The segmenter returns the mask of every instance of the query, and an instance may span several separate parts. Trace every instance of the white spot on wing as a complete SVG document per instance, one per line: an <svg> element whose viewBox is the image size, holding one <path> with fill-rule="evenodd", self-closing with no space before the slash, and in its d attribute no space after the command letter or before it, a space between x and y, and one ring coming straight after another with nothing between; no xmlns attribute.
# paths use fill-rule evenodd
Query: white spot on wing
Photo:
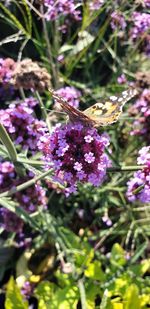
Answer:
<svg viewBox="0 0 150 309"><path fill-rule="evenodd" d="M122 94L122 95L124 98L127 97L128 93L127 91L123 91Z"/></svg>
<svg viewBox="0 0 150 309"><path fill-rule="evenodd" d="M117 100L117 97L115 96L110 96L110 100L115 101Z"/></svg>
<svg viewBox="0 0 150 309"><path fill-rule="evenodd" d="M123 98L121 96L118 100L118 102L122 102L123 100Z"/></svg>

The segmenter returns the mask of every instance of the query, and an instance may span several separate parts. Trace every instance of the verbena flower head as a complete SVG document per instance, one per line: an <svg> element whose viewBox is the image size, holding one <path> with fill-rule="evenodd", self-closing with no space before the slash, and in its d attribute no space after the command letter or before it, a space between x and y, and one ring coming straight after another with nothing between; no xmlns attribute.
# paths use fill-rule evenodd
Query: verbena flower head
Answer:
<svg viewBox="0 0 150 309"><path fill-rule="evenodd" d="M64 87L57 90L55 92L60 96L67 101L67 103L76 108L80 107L79 106L79 100L81 96L81 92L74 87L72 87L66 86L68 87Z"/></svg>
<svg viewBox="0 0 150 309"><path fill-rule="evenodd" d="M150 30L150 14L146 13L136 12L135 11L132 15L133 26L131 31L130 34L132 41L135 42L138 40L140 40L140 48L148 55L150 55L150 46L148 33Z"/></svg>
<svg viewBox="0 0 150 309"><path fill-rule="evenodd" d="M144 90L139 98L134 105L130 108L129 113L134 115L135 117L137 114L138 118L134 121L133 126L134 129L133 129L130 134L133 135L140 135L144 137L147 141L149 144L150 140L150 90L146 89L144 89Z"/></svg>
<svg viewBox="0 0 150 309"><path fill-rule="evenodd" d="M38 206L46 207L46 197L45 190L41 187L39 183L36 183L36 184L29 187L19 192L14 193L12 197L14 202L17 202L21 208L25 210L29 213L32 213L36 211ZM28 175L21 178L21 177L17 176L15 169L13 164L8 161L4 161L6 162L0 162L0 193L2 193L15 187L33 178L33 174L29 173L28 174ZM6 231L12 231L17 233L22 231L24 224L24 222L14 213L5 208L1 207L0 210L0 214L2 221L3 227L4 227Z"/></svg>
<svg viewBox="0 0 150 309"><path fill-rule="evenodd" d="M127 196L130 201L132 202L138 200L142 202L143 203L149 203L150 201L150 146L146 146L148 147L143 147L139 152L139 156L137 159L137 163L140 165L146 165L146 167L142 170L140 170L134 173L134 177L130 180L129 180L127 184L128 184ZM134 191L137 189L138 189L139 187L139 192Z"/></svg>
<svg viewBox="0 0 150 309"><path fill-rule="evenodd" d="M122 29L123 31L126 27L126 24L125 19L122 13L115 11L111 14L111 26L113 30L118 29Z"/></svg>
<svg viewBox="0 0 150 309"><path fill-rule="evenodd" d="M20 145L23 149L25 149L29 150L33 152L37 150L37 142L42 135L46 132L46 125L44 122L37 119L33 116L33 108L32 108L37 102L34 98L30 97L32 98L27 99L23 102L18 102L10 104L9 106L10 107L5 110L0 110L0 121L4 126L9 134L11 138L16 145Z"/></svg>
<svg viewBox="0 0 150 309"><path fill-rule="evenodd" d="M0 58L0 97L2 100L7 99L8 99L8 96L11 96L13 93L13 87L9 84L16 64L15 64L14 60L10 58L5 58L7 59Z"/></svg>
<svg viewBox="0 0 150 309"><path fill-rule="evenodd" d="M93 128L84 127L81 123L73 123L75 124L60 125L56 126L51 136L46 136L42 138L39 144L39 149L43 152L45 161L48 162L52 162L55 172L56 177L67 184L66 195L76 191L77 182L88 182L95 186L99 186L105 178L106 173L106 169L110 163L108 156L104 153L105 149L109 144L108 136L104 134L100 136L97 132L97 130Z"/></svg>
<svg viewBox="0 0 150 309"><path fill-rule="evenodd" d="M80 12L77 8L76 10L76 4L74 0L44 0L45 7L47 7L47 10L46 15L45 15L47 20L54 20L62 16L68 16L76 20L80 20Z"/></svg>
<svg viewBox="0 0 150 309"><path fill-rule="evenodd" d="M29 89L36 91L35 90L42 92L48 89L51 85L51 77L47 70L45 68L41 67L40 67L38 63L33 61L32 60L28 58L18 62L17 63L12 75L11 82L15 89L23 88L28 90Z"/></svg>

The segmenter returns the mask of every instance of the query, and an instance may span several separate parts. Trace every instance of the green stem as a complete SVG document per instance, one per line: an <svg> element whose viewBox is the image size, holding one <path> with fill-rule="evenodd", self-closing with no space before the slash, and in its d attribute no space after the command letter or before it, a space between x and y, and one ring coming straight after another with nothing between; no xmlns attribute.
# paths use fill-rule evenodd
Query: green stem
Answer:
<svg viewBox="0 0 150 309"><path fill-rule="evenodd" d="M34 166L44 166L45 164L45 162L43 161L34 160L23 158L18 158L18 162L25 164L31 165ZM46 162L47 165L51 165L51 163Z"/></svg>
<svg viewBox="0 0 150 309"><path fill-rule="evenodd" d="M86 298L85 289L83 284L83 280L81 279L79 279L78 282L78 286L80 294L81 301L81 305L82 309L87 309L86 302Z"/></svg>
<svg viewBox="0 0 150 309"><path fill-rule="evenodd" d="M142 165L138 166L119 166L107 168L107 172L123 172L121 171L125 172L132 171L136 171L144 169L146 166Z"/></svg>
<svg viewBox="0 0 150 309"><path fill-rule="evenodd" d="M42 179L48 175L53 171L51 170L49 170L32 179L14 188L9 190L10 191L6 191L1 194L0 193L0 198L3 197L7 197L12 195L17 192L24 190L29 187L33 185L38 181Z"/></svg>
<svg viewBox="0 0 150 309"><path fill-rule="evenodd" d="M39 104L41 108L43 118L45 121L47 125L49 132L50 134L52 129L51 128L50 121L49 121L47 113L45 107L39 94L37 90L36 92L36 95L39 102Z"/></svg>
<svg viewBox="0 0 150 309"><path fill-rule="evenodd" d="M43 30L45 39L47 46L47 52L48 56L51 66L53 77L54 87L57 88L58 79L57 72L55 66L53 62L51 47L48 34L47 27L44 15L44 9L42 4L41 6L41 12L42 18Z"/></svg>

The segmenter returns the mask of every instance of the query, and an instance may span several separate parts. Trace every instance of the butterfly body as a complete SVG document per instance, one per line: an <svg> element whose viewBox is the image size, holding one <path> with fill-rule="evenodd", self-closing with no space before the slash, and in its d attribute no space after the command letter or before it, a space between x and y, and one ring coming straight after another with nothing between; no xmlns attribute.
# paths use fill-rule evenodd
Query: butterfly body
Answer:
<svg viewBox="0 0 150 309"><path fill-rule="evenodd" d="M110 96L108 100L101 102L95 104L83 111L81 111L68 104L65 100L60 97L52 90L49 91L53 94L52 95L62 107L63 111L67 113L71 122L81 122L88 126L95 126L93 127L105 126L113 123L117 121L122 111L122 109L125 103L138 94L137 90L133 88L129 88L129 89L122 92L120 96Z"/></svg>

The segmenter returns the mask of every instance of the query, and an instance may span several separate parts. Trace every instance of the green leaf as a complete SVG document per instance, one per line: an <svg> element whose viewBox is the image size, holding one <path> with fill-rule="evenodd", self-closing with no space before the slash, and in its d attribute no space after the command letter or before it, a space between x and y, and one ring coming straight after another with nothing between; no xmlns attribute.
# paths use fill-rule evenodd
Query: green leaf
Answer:
<svg viewBox="0 0 150 309"><path fill-rule="evenodd" d="M131 264L136 262L138 259L144 252L148 245L147 241L143 243L144 244L139 245L133 256L130 261L131 263Z"/></svg>
<svg viewBox="0 0 150 309"><path fill-rule="evenodd" d="M17 286L13 277L12 276L7 284L6 292L5 309L29 309L28 302L24 300L18 287Z"/></svg>
<svg viewBox="0 0 150 309"><path fill-rule="evenodd" d="M140 277L144 275L147 271L150 271L150 259L146 259L148 260L144 260L140 263L142 264L136 265L134 265L130 266L130 270L135 274L137 275L135 276L140 276Z"/></svg>
<svg viewBox="0 0 150 309"><path fill-rule="evenodd" d="M138 287L134 284L133 284L129 286L125 294L124 299L124 309L132 309L130 308L136 309L140 309L140 305L139 292Z"/></svg>
<svg viewBox="0 0 150 309"><path fill-rule="evenodd" d="M79 39L76 44L73 48L71 52L69 53L69 57L75 55L79 53L86 48L94 41L95 37L92 35L87 31L81 31L83 32L79 33Z"/></svg>
<svg viewBox="0 0 150 309"><path fill-rule="evenodd" d="M39 305L38 309L50 309L48 308L55 309L76 309L77 304L79 297L78 288L75 286L69 286L62 289L58 288L53 284L48 282L43 282L39 284L36 290L36 296L38 297L39 301Z"/></svg>
<svg viewBox="0 0 150 309"><path fill-rule="evenodd" d="M89 265L85 271L84 273L86 277L90 278L94 280L104 281L105 279L105 275L102 270L101 267L101 263L98 261L96 260L91 263Z"/></svg>
<svg viewBox="0 0 150 309"><path fill-rule="evenodd" d="M127 261L126 262L125 253L121 246L117 243L113 245L111 252L111 256L110 261L112 265L118 268L119 267L125 265Z"/></svg>
<svg viewBox="0 0 150 309"><path fill-rule="evenodd" d="M23 209L18 206L20 205L11 201L7 198L1 198L0 202L1 206L5 207L5 208L14 213L19 217L25 222L29 224L31 226L36 230L40 230L40 228L37 222L37 218L32 219L33 214L31 215L30 215Z"/></svg>
<svg viewBox="0 0 150 309"><path fill-rule="evenodd" d="M11 160L13 161L17 161L17 153L13 143L10 138L5 128L1 123L0 126L0 139L5 146L8 152L8 154Z"/></svg>
<svg viewBox="0 0 150 309"><path fill-rule="evenodd" d="M38 309L46 309L50 308L50 306L52 303L52 298L54 294L54 285L52 283L48 282L41 282L36 289L35 294L39 300L39 304Z"/></svg>
<svg viewBox="0 0 150 309"><path fill-rule="evenodd" d="M0 2L0 7L5 13L13 23L13 26L14 24L16 28L20 30L27 36L29 36L25 29L19 21L15 16L16 15L14 15L1 3Z"/></svg>

